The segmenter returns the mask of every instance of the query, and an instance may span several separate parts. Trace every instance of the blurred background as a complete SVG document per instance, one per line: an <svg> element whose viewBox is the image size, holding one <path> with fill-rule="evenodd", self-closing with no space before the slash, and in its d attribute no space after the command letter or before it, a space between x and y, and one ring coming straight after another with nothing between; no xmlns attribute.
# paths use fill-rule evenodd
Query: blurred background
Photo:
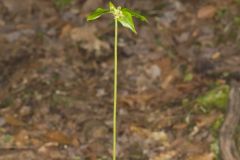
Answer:
<svg viewBox="0 0 240 160"><path fill-rule="evenodd" d="M104 0L0 0L0 160L107 160L111 160L112 137L113 73L113 54L114 28L111 16L105 16L94 22L87 22L86 17L90 12L98 7L107 7L108 1ZM240 0L113 0L115 4L123 5L139 11L148 17L149 24L136 22L138 34L136 35L121 27L119 36L118 136L118 160L220 160L218 141L219 129L223 121L228 101L229 85L230 81L240 79L240 17ZM240 138L236 137L237 143Z"/></svg>

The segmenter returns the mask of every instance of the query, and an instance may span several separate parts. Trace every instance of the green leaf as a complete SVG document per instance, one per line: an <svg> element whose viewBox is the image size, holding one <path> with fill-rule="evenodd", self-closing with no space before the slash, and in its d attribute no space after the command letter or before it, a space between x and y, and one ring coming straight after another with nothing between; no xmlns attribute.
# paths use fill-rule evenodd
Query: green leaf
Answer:
<svg viewBox="0 0 240 160"><path fill-rule="evenodd" d="M132 16L137 18L141 20L141 21L148 22L147 18L139 13L139 12L131 10L127 8L122 8L123 13L124 12L127 12L131 14Z"/></svg>
<svg viewBox="0 0 240 160"><path fill-rule="evenodd" d="M94 20L102 16L102 15L110 12L108 9L98 8L96 10L91 13L91 14L87 16L87 20L89 21Z"/></svg>
<svg viewBox="0 0 240 160"><path fill-rule="evenodd" d="M112 12L112 10L116 10L116 9L115 5L111 2L109 2L109 8Z"/></svg>
<svg viewBox="0 0 240 160"><path fill-rule="evenodd" d="M122 11L123 14L124 15L117 20L125 27L130 29L135 33L137 33L135 27L132 17L132 16L129 12L125 11Z"/></svg>

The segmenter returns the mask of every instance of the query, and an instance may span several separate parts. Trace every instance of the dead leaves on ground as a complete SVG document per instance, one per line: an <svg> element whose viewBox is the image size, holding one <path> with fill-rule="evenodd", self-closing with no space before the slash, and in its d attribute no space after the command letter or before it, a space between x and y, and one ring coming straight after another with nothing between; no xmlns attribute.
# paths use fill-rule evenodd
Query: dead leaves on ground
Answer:
<svg viewBox="0 0 240 160"><path fill-rule="evenodd" d="M97 36L97 29L96 27L91 25L87 25L82 27L75 27L68 24L64 25L66 26L63 26L61 31L60 38L62 39L66 38L70 38L74 43L82 43L82 45L81 45L83 48L84 49L91 53L94 51L99 54L104 51L102 50L108 51L110 50L110 46L109 43L105 42L106 41L100 40Z"/></svg>
<svg viewBox="0 0 240 160"><path fill-rule="evenodd" d="M198 18L201 19L209 19L214 17L217 12L217 10L216 6L210 5L206 5L208 6L204 6L198 10L197 15Z"/></svg>
<svg viewBox="0 0 240 160"><path fill-rule="evenodd" d="M189 141L186 137L177 137L179 138L173 141L169 138L169 137L167 133L163 131L152 131L148 129L136 126L137 125L133 125L129 126L129 128L130 133L141 138L143 142L141 142L142 144L147 143L152 145L157 143L158 145L163 147L161 151L150 158L150 160L169 160L184 157L185 160L213 160L215 157L214 153L210 152L206 152L207 148L203 146L206 144L199 142L193 142Z"/></svg>
<svg viewBox="0 0 240 160"><path fill-rule="evenodd" d="M178 61L178 57L169 58L172 51L170 48L173 44L171 36L173 36L170 29L172 25L179 30L189 27L189 31L185 31L177 40L181 43L187 43L192 33L196 25L199 32L194 38L201 36L201 26L197 26L196 20L189 18L192 16L197 17L199 21L213 19L217 12L217 8L213 5L208 5L200 7L196 14L189 12L187 5L179 1L171 3L162 13L154 0L130 2L133 6L145 10L154 9L157 16L153 18L160 18L159 22L156 21L152 24L157 25L157 34L153 33L151 29L143 29L139 28L142 32L136 46L134 50L132 48L135 42L123 37L125 47L129 47L133 53L141 51L137 54L130 54L126 57L121 55L123 60L129 60L128 63L132 63L138 60L146 67L142 71L147 73L142 73L147 82L154 88L149 89L145 82L138 86L146 85L144 91L136 89L128 81L123 80L124 86L129 84L127 94L120 95L119 101L121 106L124 105L133 108L134 112L129 111L129 119L125 120L129 125L129 121L139 122L139 124L131 124L127 129L123 127L121 131L128 130L133 139L137 137L144 143L152 142L148 150L158 150L147 156L152 156L150 160L171 160L182 154L187 154L186 160L212 160L213 156L206 146L194 144L198 142L187 142L189 132L197 134L203 129L209 128L212 123L218 118L216 113L202 116L196 115L189 118L190 124L184 121L184 117L188 117L185 112L180 103L176 105L164 105L179 100L179 101L188 96L192 98L199 90L203 85L204 81L194 74L194 78L187 78L191 80L183 81L183 76L179 69L179 63L186 63ZM51 69L60 73L71 85L76 77L76 82L83 77L87 77L84 82L84 87L79 90L79 86L74 84L75 89L74 94L81 98L90 96L90 89L94 91L100 87L105 88L96 82L96 76L105 74L109 77L113 74L108 75L112 70L107 70L111 63L103 70L97 66L87 68L84 63L91 65L89 61L84 62L77 56L70 57L69 54L101 54L105 51L111 53L110 45L104 37L98 33L99 28L94 27L90 24L86 25L78 21L84 19L84 14L103 3L103 0L79 0L80 5L78 9L72 8L55 15L54 11L46 11L45 5L36 5L37 11L44 12L39 15L41 21L35 25L43 24L44 37L56 45L56 47L50 47L43 44L45 60L43 58L45 71ZM87 108L84 105L76 104L76 110L70 109L68 110L70 114L62 108L57 108L60 112L71 116L66 116L66 121L60 122L58 116L53 119L50 118L53 111L49 111L40 113L34 107L34 114L28 117L29 112L23 108L20 113L23 115L18 117L6 115L4 119L6 124L3 125L11 129L18 130L13 135L15 141L14 145L22 146L30 144L34 146L40 146L39 152L47 154L55 154L55 159L60 159L62 155L49 149L56 148L63 149L58 146L73 145L78 149L89 141L97 140L89 145L89 153L93 159L97 159L96 153L109 153L104 150L111 148L110 143L96 141L105 136L109 137L109 128L100 123L88 123L85 117L81 118L77 112L80 107ZM3 0L5 8L11 12L21 12L26 13L31 7L30 0L23 0L21 5L15 0ZM94 101L93 105L111 106L102 101L107 101L105 97L110 96L110 92L106 89L106 96L101 96L101 101ZM28 130L24 127L29 126L24 118L29 118L32 123L37 123L38 130ZM73 60L77 65L73 73L73 78L66 78L71 70L66 68L70 65ZM16 19L11 22L4 18L0 20L0 26L6 27L11 23L18 23ZM217 61L223 57L224 53L213 52L212 60ZM24 29L31 29L35 31L33 25L25 27L20 24L16 24L16 31ZM152 51L158 53L152 55L162 59L152 58L151 62L147 60ZM53 82L51 89L56 86L65 89L64 85ZM103 28L109 28L109 24L103 23L96 23ZM16 86L19 86L20 79L11 78ZM106 116L107 111L102 111L99 116L110 117L110 112ZM155 42L157 37L161 37L161 42L156 45ZM83 74L83 72L88 72L94 68L94 74ZM73 118L73 125L61 126L70 123L66 123ZM67 132L74 132L73 130L83 135L73 135ZM63 55L67 55L70 61L67 64ZM50 126L60 124L56 131ZM157 56L159 54L165 54L162 52L168 52L166 57ZM25 71L23 72L16 77L27 76ZM141 110L137 106L143 106L150 110ZM53 52L58 57L47 57ZM16 37L15 30L9 39ZM67 48L68 43L65 47L65 43L70 41L71 47ZM27 40L32 41L31 37L23 36ZM87 113L81 110L81 112L89 116L92 112ZM141 118L147 114L146 119L152 119L149 121ZM136 67L134 63L132 69L133 74ZM43 79L49 81L52 75ZM206 38L198 41L206 43ZM122 65L123 71L129 67ZM172 143L177 141L179 142L175 147ZM83 97L78 93L85 91ZM84 136L89 137L82 143ZM183 52L188 52L188 48L184 48ZM44 133L35 133L42 129ZM128 142L122 144L124 147L128 145ZM70 155L76 151L69 150ZM51 2L46 0L37 3ZM35 46L34 51L41 49ZM147 52L147 56L142 54L141 52ZM198 129L198 133L194 131L194 127ZM176 9L182 10L181 15ZM155 47L163 48L156 51ZM138 55L142 55L142 58L137 59ZM71 51L76 46L76 52ZM59 91L59 88L54 88L54 91ZM34 120L31 116L40 118ZM186 150L176 150L181 147ZM75 128L80 124L81 129ZM138 72L133 77L140 75ZM42 97L38 102L43 102ZM46 5L50 8L54 10L50 5ZM32 106L38 106L34 102ZM151 126L145 126L147 122ZM107 29L109 34L112 30ZM124 139L128 136L123 134ZM156 147L151 145L157 143ZM72 91L68 90L71 96ZM164 30L168 30L166 35ZM14 42L19 42L16 38ZM61 68L59 64L64 64ZM187 17L182 16L186 13ZM61 16L67 19L63 20ZM17 46L10 45L13 48ZM54 48L54 50L50 49L45 48ZM127 37L131 39L129 34ZM41 67L33 67L36 69ZM98 107L98 111L102 109ZM146 149L141 146L141 149ZM82 74L75 74L78 72ZM46 115L50 115L43 118Z"/></svg>
<svg viewBox="0 0 240 160"><path fill-rule="evenodd" d="M7 124L12 125L10 126L21 127L28 125L16 117L15 117L12 115L8 114L4 116L4 118Z"/></svg>
<svg viewBox="0 0 240 160"><path fill-rule="evenodd" d="M214 153L203 153L205 154L193 155L188 157L187 160L214 160L215 156L214 157Z"/></svg>
<svg viewBox="0 0 240 160"><path fill-rule="evenodd" d="M153 66L155 66L159 68L160 72L155 80L159 85L159 88L151 89L153 90L139 91L137 89L136 93L130 93L122 95L119 95L119 102L126 106L126 105L130 107L139 106L151 106L153 101L157 100L158 103L163 105L168 102L172 102L184 98L185 96L194 94L194 92L192 92L196 90L200 87L203 86L205 82L201 79L201 81L198 76L194 76L194 81L184 81L184 74L183 76L180 70L180 66L173 66L173 63L171 59L167 57L163 57L153 62ZM146 67L146 73L149 73L149 68ZM141 86L143 87L147 83L143 83ZM140 75L142 76L146 79L144 74ZM149 78L146 80L151 81ZM152 83L154 82L150 82L148 83Z"/></svg>
<svg viewBox="0 0 240 160"><path fill-rule="evenodd" d="M168 139L168 135L163 131L152 131L148 129L136 126L137 125L133 125L129 126L130 133L131 131L132 133L137 135L143 138L144 139L151 139L156 142L165 143L167 146Z"/></svg>
<svg viewBox="0 0 240 160"><path fill-rule="evenodd" d="M70 137L63 133L59 131L50 131L52 132L48 132L46 135L47 140L51 142L55 142L59 144L65 144L67 145L72 144L72 141Z"/></svg>
<svg viewBox="0 0 240 160"><path fill-rule="evenodd" d="M29 14L32 6L32 0L24 0L20 1L12 0L2 0L3 5L7 8L9 12L15 13L19 13L17 14L24 12L28 11L27 12L27 14Z"/></svg>
<svg viewBox="0 0 240 160"><path fill-rule="evenodd" d="M120 96L119 98L119 102L130 107L135 107L133 106L137 104L141 106L146 106L150 101L150 100L156 96L154 93L140 93L142 94L128 95Z"/></svg>

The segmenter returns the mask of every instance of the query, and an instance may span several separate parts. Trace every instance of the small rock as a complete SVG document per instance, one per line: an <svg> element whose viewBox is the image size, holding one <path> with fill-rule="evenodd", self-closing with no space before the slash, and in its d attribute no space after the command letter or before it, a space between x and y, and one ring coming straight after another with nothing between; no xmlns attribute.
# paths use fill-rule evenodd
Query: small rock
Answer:
<svg viewBox="0 0 240 160"><path fill-rule="evenodd" d="M159 66L157 65L153 65L148 69L147 69L146 73L147 71L147 73L153 80L159 77L160 77L161 74L161 70Z"/></svg>
<svg viewBox="0 0 240 160"><path fill-rule="evenodd" d="M98 89L96 95L97 97L101 97L105 95L106 93L106 91L102 88L103 89Z"/></svg>

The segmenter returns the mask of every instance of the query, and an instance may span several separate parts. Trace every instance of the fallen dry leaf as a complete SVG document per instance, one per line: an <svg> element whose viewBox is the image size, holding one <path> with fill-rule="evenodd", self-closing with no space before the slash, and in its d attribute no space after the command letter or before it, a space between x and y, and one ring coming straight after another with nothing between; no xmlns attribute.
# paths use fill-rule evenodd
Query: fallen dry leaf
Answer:
<svg viewBox="0 0 240 160"><path fill-rule="evenodd" d="M20 147L25 147L29 142L29 131L23 130L21 130L21 131L17 133L14 137L14 140L17 146Z"/></svg>
<svg viewBox="0 0 240 160"><path fill-rule="evenodd" d="M167 76L161 85L161 86L163 89L167 89L171 83L171 81L172 83L175 77L174 74L171 74Z"/></svg>
<svg viewBox="0 0 240 160"><path fill-rule="evenodd" d="M12 126L20 127L25 125L26 124L22 121L11 115L5 115L4 118L7 124L11 125Z"/></svg>
<svg viewBox="0 0 240 160"><path fill-rule="evenodd" d="M211 58L214 60L217 60L221 57L221 53L220 52L216 52L214 53L213 54Z"/></svg>
<svg viewBox="0 0 240 160"><path fill-rule="evenodd" d="M61 132L57 131L53 131L46 134L46 136L48 141L56 142L60 144L72 144L72 141L70 137Z"/></svg>
<svg viewBox="0 0 240 160"><path fill-rule="evenodd" d="M154 141L163 142L166 144L168 144L164 142L168 142L168 135L165 133L167 132L161 131L158 132L152 132L150 136L150 138L154 140Z"/></svg>
<svg viewBox="0 0 240 160"><path fill-rule="evenodd" d="M168 58L163 58L158 62L157 62L160 66L160 67L162 70L161 78L162 78L161 86L163 89L167 89L174 80L179 77L180 73L179 75L179 71L178 69L173 67L172 64L171 60Z"/></svg>
<svg viewBox="0 0 240 160"><path fill-rule="evenodd" d="M198 10L197 17L200 19L209 19L214 17L216 13L217 9L215 6L211 5L208 5L203 7Z"/></svg>
<svg viewBox="0 0 240 160"><path fill-rule="evenodd" d="M151 160L169 160L173 159L174 155L175 157L177 153L176 151L166 151L168 152L164 152L160 154L155 157L150 159Z"/></svg>
<svg viewBox="0 0 240 160"><path fill-rule="evenodd" d="M151 130L140 127L133 125L130 126L130 131L134 133L132 134L135 134L143 138L152 140L153 141L162 143L166 145L169 143L167 143L168 141L168 135L163 131L151 131Z"/></svg>
<svg viewBox="0 0 240 160"><path fill-rule="evenodd" d="M123 103L124 104L126 104L131 107L135 104L140 104L141 106L145 106L145 104L146 104L157 95L153 93L146 93L148 92L139 94L132 95L128 95L120 96L119 101Z"/></svg>
<svg viewBox="0 0 240 160"><path fill-rule="evenodd" d="M198 128L207 127L208 127L213 124L214 120L215 122L216 120L219 116L219 115L215 113L216 114L212 114L207 116L199 116L198 120L197 121L196 125Z"/></svg>
<svg viewBox="0 0 240 160"><path fill-rule="evenodd" d="M188 126L188 124L184 123L178 123L174 125L173 128L173 129L180 130L186 129Z"/></svg>
<svg viewBox="0 0 240 160"><path fill-rule="evenodd" d="M202 154L190 156L186 159L188 160L214 160L214 156L215 157L213 153L204 153L206 154Z"/></svg>
<svg viewBox="0 0 240 160"><path fill-rule="evenodd" d="M136 134L141 137L146 138L150 136L151 132L148 130L144 128L139 127L135 125L131 125L129 128L131 132L134 132L132 133Z"/></svg>
<svg viewBox="0 0 240 160"><path fill-rule="evenodd" d="M83 42L82 47L90 52L95 51L96 51L95 54L97 53L101 53L100 51L101 49L108 50L110 49L110 45L106 42L101 40L96 37L96 28L92 26L87 26L89 25L82 27L75 27L71 29L70 34L71 39L75 42ZM66 31L69 28L65 28Z"/></svg>
<svg viewBox="0 0 240 160"><path fill-rule="evenodd" d="M85 26L83 27L75 27L71 29L70 34L72 40L77 42L80 41L95 41L96 37L95 36L96 28L94 27L89 26ZM68 29L68 26L67 27ZM63 29L64 31L64 28ZM65 29L66 31L66 28Z"/></svg>
<svg viewBox="0 0 240 160"><path fill-rule="evenodd" d="M69 36L70 33L72 29L72 26L69 24L67 24L63 26L61 30L60 37L62 39L68 36Z"/></svg>
<svg viewBox="0 0 240 160"><path fill-rule="evenodd" d="M53 142L48 142L46 143L40 147L39 147L37 151L42 154L45 154L49 152L49 148L52 148L60 146L57 144L59 143Z"/></svg>

